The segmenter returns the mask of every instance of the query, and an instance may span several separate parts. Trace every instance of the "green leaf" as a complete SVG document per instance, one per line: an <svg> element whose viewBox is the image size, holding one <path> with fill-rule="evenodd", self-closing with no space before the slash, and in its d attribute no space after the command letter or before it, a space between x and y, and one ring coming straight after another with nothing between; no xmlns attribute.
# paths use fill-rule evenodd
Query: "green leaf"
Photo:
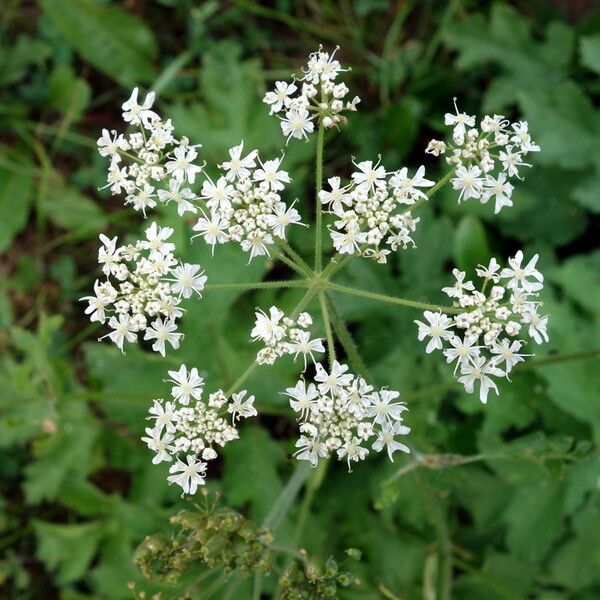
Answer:
<svg viewBox="0 0 600 600"><path fill-rule="evenodd" d="M240 429L240 439L223 448L223 453L225 457L224 483L228 492L228 501L237 506L249 503L253 517L262 522L271 509L283 487L277 469L283 458L283 453L279 445L270 438L269 434L263 429L252 425L248 425Z"/></svg>
<svg viewBox="0 0 600 600"><path fill-rule="evenodd" d="M32 523L38 542L37 555L50 571L57 571L57 582L62 585L73 582L81 578L86 572L94 556L103 533L101 522L62 525L36 520Z"/></svg>
<svg viewBox="0 0 600 600"><path fill-rule="evenodd" d="M89 63L108 76L124 85L130 85L139 82L150 82L155 78L156 72L153 62L157 55L157 47L152 31L140 20L116 5L104 5L88 0L39 0L45 13L55 24L70 45Z"/></svg>
<svg viewBox="0 0 600 600"><path fill-rule="evenodd" d="M79 120L83 114L89 103L91 96L91 89L89 84L84 80L77 77L72 68L66 65L59 65L51 73L48 83L48 108L55 110L64 116L71 122Z"/></svg>
<svg viewBox="0 0 600 600"><path fill-rule="evenodd" d="M80 192L74 187L60 182L60 177L56 177L59 182L51 186L44 203L44 210L48 218L57 225L68 230L77 230L83 232L97 232L105 229L107 222L107 218L98 204Z"/></svg>
<svg viewBox="0 0 600 600"><path fill-rule="evenodd" d="M471 215L465 215L458 224L454 241L454 247L453 251L455 263L461 270L466 271L469 277L475 274L475 269L478 264L487 264L491 258L491 254L485 230L479 219Z"/></svg>
<svg viewBox="0 0 600 600"><path fill-rule="evenodd" d="M580 41L580 55L582 64L596 73L600 74L600 33L582 37Z"/></svg>
<svg viewBox="0 0 600 600"><path fill-rule="evenodd" d="M10 246L14 238L26 225L34 195L33 181L31 175L25 172L13 170L0 166L0 252L7 250Z"/></svg>

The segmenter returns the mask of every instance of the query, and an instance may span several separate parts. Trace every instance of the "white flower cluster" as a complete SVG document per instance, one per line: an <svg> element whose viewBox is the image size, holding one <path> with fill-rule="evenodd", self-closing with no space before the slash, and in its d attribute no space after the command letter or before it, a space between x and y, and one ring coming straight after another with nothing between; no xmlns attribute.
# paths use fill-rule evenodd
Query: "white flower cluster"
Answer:
<svg viewBox="0 0 600 600"><path fill-rule="evenodd" d="M287 225L300 223L301 218L293 203L289 207L283 202L279 193L290 180L288 173L280 169L282 158L261 162L256 149L243 156L243 142L229 150L230 159L218 166L225 173L215 183L209 177L204 181L200 196L205 201L208 214L203 213L193 228L198 234L193 237L201 236L214 249L215 245L231 241L239 243L243 250L250 253L250 260L256 256L269 255L268 246L274 243L273 235L285 240Z"/></svg>
<svg viewBox="0 0 600 600"><path fill-rule="evenodd" d="M145 215L147 209L156 207L158 201L163 203L176 202L180 216L187 211L196 212L196 208L189 202L196 197L186 183L194 184L197 173L201 172L203 167L194 163L198 156L197 149L201 145L191 145L186 137L177 140L173 135L173 126L170 119L163 121L152 108L155 97L154 92L149 93L142 104L138 103L138 88L134 88L131 97L122 105L124 122L138 128L126 137L122 134L104 129L97 143L100 156L110 157L107 184L113 195L126 192L126 202ZM156 189L165 179L167 184L162 186L166 189Z"/></svg>
<svg viewBox="0 0 600 600"><path fill-rule="evenodd" d="M313 323L312 318L307 312L302 313L296 318L286 317L284 312L272 305L268 315L262 310L257 310L255 325L251 332L252 341L261 341L266 345L257 353L256 360L259 365L272 365L281 356L285 354L294 355L294 361L301 353L304 360L304 370L306 370L308 356L315 364L314 352L325 352L322 338L311 339L310 334L307 328Z"/></svg>
<svg viewBox="0 0 600 600"><path fill-rule="evenodd" d="M377 391L362 378L347 372L349 367L334 361L329 374L320 364L316 365L315 383L306 384L301 378L295 387L287 388L284 394L290 398L290 405L298 415L301 435L296 444L297 450L293 455L299 460L307 460L315 467L320 458L325 458L335 451L339 459L346 459L351 471L351 463L365 459L369 453L368 446L379 453L386 448L389 457L393 462L393 454L398 450L408 453L410 448L395 439L398 435L406 435L411 429L402 423L402 413L407 409L403 403L393 401L399 397L399 392L385 389Z"/></svg>
<svg viewBox="0 0 600 600"><path fill-rule="evenodd" d="M292 82L277 81L274 90L266 93L263 101L270 106L270 114L280 115L282 131L289 141L291 137L299 139L307 138L307 134L314 131L313 117L317 114L325 128L336 127L347 122L347 118L341 112L346 111L356 111L356 105L361 101L357 95L350 101L344 100L350 91L344 82L335 83L340 73L346 71L335 57L336 50L330 54L320 50L310 54L308 63L303 70L303 76L299 78L297 86L295 78Z"/></svg>
<svg viewBox="0 0 600 600"><path fill-rule="evenodd" d="M459 191L459 202L472 198L479 199L481 203L486 203L493 198L495 203L494 213L498 214L503 207L514 205L511 198L514 187L508 179L514 177L521 179L518 168L532 166L523 160L528 153L540 151L540 147L532 141L526 121L512 123L502 115L485 116L476 128L476 117L458 111L455 99L455 113L445 113L445 124L453 127L452 144L433 139L425 151L436 156L448 154L446 160L455 170L452 182L453 188Z"/></svg>
<svg viewBox="0 0 600 600"><path fill-rule="evenodd" d="M202 399L204 388L204 379L200 377L196 368L189 370L182 364L179 370L167 371L170 377L167 381L173 384L171 391L172 400L155 399L149 411L149 419L154 421L154 426L146 428L146 435L142 439L155 454L152 463L157 464L164 461L171 462L176 459L169 470L168 481L182 487L184 493L195 494L198 485L204 485L207 462L218 457L215 447L222 447L229 442L238 438L237 428L228 422L227 413L231 413L233 423L241 417L245 418L255 416L257 412L253 405L255 396L246 397L247 392L243 390L232 395L230 401L221 389L209 395L207 400Z"/></svg>
<svg viewBox="0 0 600 600"><path fill-rule="evenodd" d="M174 349L178 348L183 334L177 332L176 321L184 312L180 305L182 298L189 298L195 293L200 294L207 280L200 265L179 262L173 254L175 245L167 241L173 232L173 228L161 227L153 223L145 230L145 240L140 240L135 243L117 247L117 237L110 239L101 233L100 239L103 244L98 253L98 261L106 278L103 282L96 280L94 287L95 295L81 298L89 303L85 311L90 316L90 320L108 324L112 331L104 337L108 337L123 351L123 341L136 342L140 333L145 331L144 340L153 340L152 349L165 356L165 345L168 341Z"/></svg>
<svg viewBox="0 0 600 600"><path fill-rule="evenodd" d="M425 168L421 165L411 178L406 167L394 172L387 172L380 162L364 161L354 165L358 168L352 175L352 181L343 187L339 177L333 177L328 180L330 190L321 190L319 194L320 201L338 218L330 232L335 249L342 254L352 254L357 253L381 263L385 263L389 254L400 247L405 248L410 244L414 245L411 235L415 230L420 218L412 218L409 207L420 199L427 199L426 195L420 188L429 188L435 183L425 178Z"/></svg>
<svg viewBox="0 0 600 600"><path fill-rule="evenodd" d="M476 272L483 280L481 291L476 290L472 281L465 281L465 272L454 269L455 285L442 289L454 302L454 306L465 310L451 317L441 312L424 311L426 323L417 320L419 341L428 338L426 352L430 353L436 349L443 350L448 363L455 362L454 374L460 369L458 380L469 393L473 393L475 384L479 385L481 403L486 403L489 390L493 389L498 395L498 389L491 376L507 377L515 365L524 361L525 354L520 353L525 341L517 337L525 331L538 344L548 341L547 326L548 316L540 316L538 312L541 303L536 300L543 285L543 275L536 269L537 253L526 266L522 266L523 254L520 250L515 256L509 259L509 267L500 270L500 266L494 258L487 267L480 265Z"/></svg>

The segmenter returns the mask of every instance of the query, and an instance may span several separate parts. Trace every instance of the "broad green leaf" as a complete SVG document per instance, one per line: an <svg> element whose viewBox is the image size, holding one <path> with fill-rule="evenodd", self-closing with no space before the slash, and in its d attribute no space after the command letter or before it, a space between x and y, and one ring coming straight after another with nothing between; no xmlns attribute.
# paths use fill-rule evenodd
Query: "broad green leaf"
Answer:
<svg viewBox="0 0 600 600"><path fill-rule="evenodd" d="M79 120L89 103L91 96L91 89L89 84L84 80L77 77L71 67L64 65L60 65L53 70L50 76L48 84L49 89L48 108L55 110L65 117L68 123Z"/></svg>
<svg viewBox="0 0 600 600"><path fill-rule="evenodd" d="M31 175L21 171L12 170L8 167L0 166L0 252L7 250L10 246L14 238L26 225L34 195L33 181Z"/></svg>
<svg viewBox="0 0 600 600"><path fill-rule="evenodd" d="M157 47L152 31L141 21L116 4L105 5L89 0L39 0L45 13L54 23L68 42L83 58L96 68L123 85L130 85L140 82L150 82L155 78L156 72L153 62L157 55Z"/></svg>
<svg viewBox="0 0 600 600"><path fill-rule="evenodd" d="M473 277L478 264L487 264L491 257L491 253L485 230L480 221L475 217L471 215L467 215L462 218L457 227L454 243L453 253L455 262L460 269L467 272L467 277Z"/></svg>
<svg viewBox="0 0 600 600"><path fill-rule="evenodd" d="M582 37L580 41L580 55L582 64L596 73L600 74L600 34L594 34Z"/></svg>
<svg viewBox="0 0 600 600"><path fill-rule="evenodd" d="M101 522L93 522L74 524L58 524L35 520L33 524L38 543L37 555L50 571L57 571L57 582L62 585L76 581L82 577L86 572L98 547L99 542L103 534L103 528Z"/></svg>
<svg viewBox="0 0 600 600"><path fill-rule="evenodd" d="M44 204L44 210L48 218L57 225L69 230L97 232L105 229L108 221L98 204L80 192L74 187L62 182L59 176L56 182L50 188Z"/></svg>
<svg viewBox="0 0 600 600"><path fill-rule="evenodd" d="M235 506L242 506L248 502L253 516L260 523L269 512L283 488L278 470L283 458L283 452L277 443L273 441L265 430L254 425L246 425L240 429L240 439L227 445L222 451L225 458L225 467L223 480L227 490L227 500Z"/></svg>

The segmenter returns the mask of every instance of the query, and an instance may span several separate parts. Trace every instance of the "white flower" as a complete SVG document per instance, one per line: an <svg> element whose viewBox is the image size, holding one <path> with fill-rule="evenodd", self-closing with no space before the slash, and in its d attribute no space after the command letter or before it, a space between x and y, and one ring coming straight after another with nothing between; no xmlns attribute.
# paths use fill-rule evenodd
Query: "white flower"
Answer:
<svg viewBox="0 0 600 600"><path fill-rule="evenodd" d="M114 315L109 319L108 324L113 330L107 335L100 338L109 337L117 346L124 353L123 347L124 341L133 342L137 342L137 335L131 319L128 314L120 314L118 320Z"/></svg>
<svg viewBox="0 0 600 600"><path fill-rule="evenodd" d="M164 357L166 353L165 345L168 341L174 349L178 349L183 334L176 332L177 326L173 319L166 319L158 318L145 330L144 340L156 340L152 345L152 349L158 352Z"/></svg>
<svg viewBox="0 0 600 600"><path fill-rule="evenodd" d="M283 108L288 106L290 102L290 98L298 88L294 83L290 83L283 81L277 81L275 84L275 90L267 92L264 97L263 102L270 105L270 115L280 112Z"/></svg>
<svg viewBox="0 0 600 600"><path fill-rule="evenodd" d="M120 160L119 152L129 150L129 145L122 134L118 134L115 130L109 131L106 129L102 129L102 135L97 141L98 151L101 156L105 157L109 156L117 161Z"/></svg>
<svg viewBox="0 0 600 600"><path fill-rule="evenodd" d="M381 164L380 166L380 160L375 164L371 161L363 161L355 165L360 171L352 173L352 178L359 189L373 190L385 186L385 179L386 173L385 169Z"/></svg>
<svg viewBox="0 0 600 600"><path fill-rule="evenodd" d="M442 339L448 339L454 335L449 329L452 325L452 320L446 315L440 312L424 311L424 316L429 321L429 325L417 320L413 321L418 325L418 338L421 342L426 337L431 337L426 348L426 352L430 353L435 349L442 349Z"/></svg>
<svg viewBox="0 0 600 600"><path fill-rule="evenodd" d="M151 110L155 97L155 93L153 92L148 93L142 105L139 105L137 100L139 90L135 86L129 99L122 104L123 116L124 121L133 125L143 124L144 126L148 126L151 121L160 118L155 112Z"/></svg>
<svg viewBox="0 0 600 600"><path fill-rule="evenodd" d="M478 198L481 196L483 183L484 180L480 177L482 173L481 169L477 166L472 166L467 168L461 165L456 169L455 176L451 181L454 189L456 190L460 190L459 198L459 202L471 198Z"/></svg>
<svg viewBox="0 0 600 600"><path fill-rule="evenodd" d="M140 248L160 252L158 253L167 254L175 250L175 244L168 242L167 241L173 233L173 228L167 227L159 227L156 222L153 222L145 231L146 240L140 243Z"/></svg>
<svg viewBox="0 0 600 600"><path fill-rule="evenodd" d="M191 454L186 457L186 463L178 459L176 463L171 466L169 470L171 474L168 478L169 483L175 483L181 487L186 494L193 494L196 492L198 485L204 485L205 481L204 477L206 469L206 463L199 460Z"/></svg>
<svg viewBox="0 0 600 600"><path fill-rule="evenodd" d="M527 292L535 292L541 290L543 286L543 275L535 268L539 258L539 254L535 254L525 267L522 267L523 253L520 249L513 257L508 259L509 267L503 269L500 274L502 278L510 278L506 288L517 290L521 289ZM537 281L531 281L526 278L532 278Z"/></svg>
<svg viewBox="0 0 600 600"><path fill-rule="evenodd" d="M511 371L516 364L524 361L523 357L528 355L518 353L523 344L521 341L517 340L510 341L509 339L505 338L491 346L490 352L495 355L492 359L493 363L497 365L504 363L504 368L507 374Z"/></svg>
<svg viewBox="0 0 600 600"><path fill-rule="evenodd" d="M164 428L168 433L172 433L175 431L175 427L173 423L173 405L171 402L167 402L163 405L161 401L157 400L153 400L153 405L149 410L149 415L148 419L155 419L155 429L160 432Z"/></svg>
<svg viewBox="0 0 600 600"><path fill-rule="evenodd" d="M261 168L255 170L253 174L254 181L265 182L269 186L271 190L277 191L284 190L285 184L291 182L288 172L283 170L279 170L280 165L281 167L282 158L276 158L278 159L268 160L261 164Z"/></svg>
<svg viewBox="0 0 600 600"><path fill-rule="evenodd" d="M271 215L267 215L267 220L269 225L272 229L273 234L278 237L285 240L286 239L285 232L286 228L291 224L301 224L301 217L297 210L293 207L294 203L292 203L288 208L284 202L278 202L273 208L273 212Z"/></svg>
<svg viewBox="0 0 600 600"><path fill-rule="evenodd" d="M230 160L219 165L218 167L227 171L225 177L227 181L232 181L236 179L244 179L250 176L250 169L256 167L256 160L258 153L256 150L251 151L246 157L242 158L244 144L243 140L239 145L229 149Z"/></svg>
<svg viewBox="0 0 600 600"><path fill-rule="evenodd" d="M195 291L201 297L201 292L204 288L207 278L199 265L185 263L178 266L170 272L174 278L169 280L175 283L171 286L171 291L184 298L190 298Z"/></svg>
<svg viewBox="0 0 600 600"><path fill-rule="evenodd" d="M175 438L172 433L166 432L163 434L161 430L157 427L153 428L146 428L145 431L148 437L142 437L141 440L144 441L151 450L156 453L152 460L153 465L164 461L168 462L172 461L172 454L174 450L172 444Z"/></svg>
<svg viewBox="0 0 600 600"><path fill-rule="evenodd" d="M261 340L268 343L281 340L285 334L285 328L279 323L284 315L283 311L274 306L269 309L269 316L261 310L255 311L255 325L250 334L253 340Z"/></svg>
<svg viewBox="0 0 600 600"><path fill-rule="evenodd" d="M228 226L228 222L220 216L219 212L212 212L210 218L210 219L205 216L199 218L195 225L194 225L192 230L201 232L191 238L193 239L199 236L203 237L206 243L212 246L212 252L214 256L214 248L217 243L224 243L230 238L227 232Z"/></svg>
<svg viewBox="0 0 600 600"><path fill-rule="evenodd" d="M98 263L103 265L102 272L106 275L114 275L117 271L119 265L121 261L121 249L116 247L117 237L110 239L102 233L99 237L103 245L98 252Z"/></svg>
<svg viewBox="0 0 600 600"><path fill-rule="evenodd" d="M425 178L425 166L420 166L413 177L408 177L408 169L404 167L392 175L389 181L390 186L397 189L401 197L406 199L404 203L413 203L418 198L426 199L427 195L417 188L422 187L428 188L433 186L434 182Z"/></svg>
<svg viewBox="0 0 600 600"><path fill-rule="evenodd" d="M500 151L499 156L501 162L510 177L518 177L518 167L521 166L532 166L531 165L522 161L521 153L513 150L512 146L506 146L506 151Z"/></svg>
<svg viewBox="0 0 600 600"><path fill-rule="evenodd" d="M498 395L498 390L496 385L489 375L502 376L506 375L503 371L494 366L492 362L487 362L483 356L473 358L470 362L461 364L461 375L457 380L463 384L468 393L472 393L476 382L480 383L480 400L483 404L487 403L488 390L493 389Z"/></svg>
<svg viewBox="0 0 600 600"><path fill-rule="evenodd" d="M186 212L197 213L197 208L190 201L197 198L190 188L184 187L183 189L179 180L173 178L168 181L169 190L158 190L158 196L161 201L166 204L172 201L176 203L178 215L181 216Z"/></svg>
<svg viewBox="0 0 600 600"><path fill-rule="evenodd" d="M203 182L201 194L201 197L207 200L207 205L212 209L216 209L222 207L230 207L230 201L235 191L235 189L228 181L225 177L220 177L215 184L207 175L207 179Z"/></svg>
<svg viewBox="0 0 600 600"><path fill-rule="evenodd" d="M331 191L321 190L319 193L319 198L323 205L331 205L331 212L338 213L343 212L344 208L350 206L352 203L350 196L347 192L348 191L346 187L342 187L340 183L341 179L338 177L332 177L328 179L328 183L331 188Z"/></svg>
<svg viewBox="0 0 600 600"><path fill-rule="evenodd" d="M304 460L309 461L314 468L318 464L318 459L327 456L327 450L325 445L316 438L310 438L303 435L297 440L295 446L299 449L294 452L294 457L300 460Z"/></svg>
<svg viewBox="0 0 600 600"><path fill-rule="evenodd" d="M456 362L454 373L455 375L457 370L462 364L469 362L470 359L480 355L480 346L476 345L478 337L466 335L464 339L456 335L453 335L447 339L449 343L452 347L444 350L443 353L446 357L448 364L456 360Z"/></svg>
<svg viewBox="0 0 600 600"><path fill-rule="evenodd" d="M294 341L286 343L286 347L289 354L294 354L294 358L295 360L299 353L303 353L304 365L304 371L307 367L307 356L310 356L314 364L316 361L313 352L317 352L324 353L325 349L322 338L310 339L310 333L307 331L300 331Z"/></svg>
<svg viewBox="0 0 600 600"><path fill-rule="evenodd" d="M524 311L522 315L523 324L529 324L528 332L537 344L541 344L550 340L547 332L548 316L540 317L536 312Z"/></svg>
<svg viewBox="0 0 600 600"><path fill-rule="evenodd" d="M202 167L192 163L198 156L198 152L192 147L182 145L175 148L173 152L173 158L167 162L165 166L168 173L172 174L175 179L180 182L188 181L190 183L195 183L196 174L202 172Z"/></svg>
<svg viewBox="0 0 600 600"><path fill-rule="evenodd" d="M399 450L406 453L410 453L409 449L406 445L395 440L394 437L398 435L405 435L410 432L410 428L399 422L392 422L394 423L385 422L382 426L377 438L371 448L380 453L384 447L387 449L389 459L393 462L393 453Z"/></svg>
<svg viewBox="0 0 600 600"><path fill-rule="evenodd" d="M309 111L305 108L298 108L287 111L284 118L282 118L280 123L282 131L288 142L293 137L298 139L307 138L307 133L313 132L314 126Z"/></svg>
<svg viewBox="0 0 600 600"><path fill-rule="evenodd" d="M478 265L476 272L477 275L486 279L492 280L494 282L498 282L500 277L499 272L500 268L499 264L495 258L491 258L488 267L484 267L483 265Z"/></svg>
<svg viewBox="0 0 600 600"><path fill-rule="evenodd" d="M316 386L311 382L307 387L304 380L300 379L297 383L295 387L286 388L284 394L290 397L290 406L295 412L300 413L300 419L306 419L309 412L318 412L317 400L319 396Z"/></svg>
<svg viewBox="0 0 600 600"><path fill-rule="evenodd" d="M467 114L459 112L456 104L456 100L454 98L455 114L450 113L446 113L444 121L446 125L454 126L454 133L455 138L463 138L466 132L466 127L473 127L475 124L475 117Z"/></svg>
<svg viewBox="0 0 600 600"><path fill-rule="evenodd" d="M169 370L168 375L172 378L167 380L175 384L171 389L171 393L174 399L184 406L188 405L191 398L198 400L201 398L204 387L204 379L200 377L196 368L192 368L189 372L184 364L180 366L179 371Z"/></svg>
<svg viewBox="0 0 600 600"><path fill-rule="evenodd" d="M348 385L353 378L353 375L348 373L348 366L340 364L337 360L334 360L330 373L327 373L321 364L317 364L316 367L317 372L314 379L319 383L318 387L321 392L333 394L339 392L342 386Z"/></svg>
<svg viewBox="0 0 600 600"><path fill-rule="evenodd" d="M368 449L360 446L360 440L357 438L352 438L351 440L347 440L342 447L337 450L338 459L346 457L349 472L352 472L351 466L351 462L357 462L364 459L368 453Z"/></svg>
<svg viewBox="0 0 600 600"><path fill-rule="evenodd" d="M358 223L356 221L352 221L347 225L346 229L343 233L332 230L329 231L335 248L340 254L352 254L360 251L360 245L366 243L368 239L367 233L360 231Z"/></svg>
<svg viewBox="0 0 600 600"><path fill-rule="evenodd" d="M493 196L495 197L495 214L499 213L503 207L511 207L513 204L511 197L514 187L507 179L507 175L504 173L499 173L497 178L488 175L484 182L484 186L480 202L485 203Z"/></svg>
<svg viewBox="0 0 600 600"><path fill-rule="evenodd" d="M465 291L471 292L475 289L472 281L464 281L466 274L467 273L455 268L452 272L456 280L454 286L450 287L445 287L441 290L450 297L454 297L458 298L462 297Z"/></svg>
<svg viewBox="0 0 600 600"><path fill-rule="evenodd" d="M370 417L374 417L374 422L381 425L387 422L401 420L401 414L407 407L402 403L394 403L393 400L399 397L399 392L391 390L382 389L378 392L374 392L370 397L371 404L366 407L365 414Z"/></svg>
<svg viewBox="0 0 600 600"><path fill-rule="evenodd" d="M232 421L235 422L237 416L238 421L240 417L247 418L258 414L256 409L253 404L256 398L252 395L245 399L247 393L246 389L241 391L233 394L231 401L228 405L227 411L232 414Z"/></svg>

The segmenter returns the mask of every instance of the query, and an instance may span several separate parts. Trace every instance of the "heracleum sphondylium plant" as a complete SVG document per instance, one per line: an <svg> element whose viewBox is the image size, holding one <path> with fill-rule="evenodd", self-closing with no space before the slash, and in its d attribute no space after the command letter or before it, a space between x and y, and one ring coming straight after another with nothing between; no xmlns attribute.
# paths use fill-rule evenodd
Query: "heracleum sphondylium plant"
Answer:
<svg viewBox="0 0 600 600"><path fill-rule="evenodd" d="M330 290L423 310L422 320L416 319L418 340L426 341L426 353L441 349L457 380L486 403L490 389L498 393L495 378L507 378L513 367L531 354L524 351L529 338L538 344L548 340L538 295L544 279L536 268L537 254L527 261L519 250L503 269L496 259L476 270L482 282L478 288L455 268L455 284L443 289L453 303L444 307L334 284L332 277L351 261L360 257L384 264L392 253L410 251L415 245L411 235L421 223L415 211L447 182L458 192L458 203L471 199L494 203L494 213L512 206L512 180L519 179L529 153L539 151L524 122L512 123L502 115L485 116L477 126L475 117L455 110L445 115L445 124L452 127L451 141L431 140L426 152L445 158L450 171L437 183L426 177L425 167L389 169L381 156L351 161L353 171L348 182L332 175L323 187L324 139L326 129L340 129L359 102L358 96L348 101L349 87L338 79L346 70L333 54L320 50L312 54L300 75L288 82L278 80L263 99L282 128L282 146L316 135L315 257L311 267L287 242L288 227L307 226L285 194L291 175L284 169L285 156L263 157L240 141L218 167L221 175L214 181L205 172L199 157L200 145L174 136L173 124L153 110L154 94L150 92L140 104L138 88L123 105L123 119L133 129L127 134L104 130L98 144L100 155L110 158L107 187L144 215L159 204L174 205L180 217L190 212L195 220L192 237L205 240L217 261L220 244L238 244L249 260L272 256L288 265L298 275L294 280L210 285L201 266L179 262L169 241L172 230L152 223L145 231L145 240L117 248L117 240L102 235L99 259L106 280L94 283L94 295L85 298L91 319L110 326L107 335L121 350L140 339L152 341L152 349L165 355L169 345L177 349L182 340L176 324L184 312L183 301L200 300L203 290L305 287L305 294L290 315L273 306L257 309L255 323L248 326L249 340L260 345L256 359L227 391L217 390L203 399L204 382L196 368L168 372L173 391L171 400L155 399L149 413L150 424L143 439L155 454L153 462L171 461L169 481L180 485L186 494L203 484L208 462L217 456L217 448L237 438L236 422L256 414L253 394L239 389L256 367L266 368L287 355L303 367L296 385L280 391L296 414L300 432L295 457L314 465L333 454L349 464L365 459L371 451L387 453L391 461L396 451L410 452L400 439L411 431L402 421L407 407L399 400L400 392L373 386L347 328L329 298ZM304 310L316 298L326 340L311 335L314 316ZM326 228L336 252L323 267L323 235ZM348 364L337 361L333 332L346 353ZM315 365L312 380L305 375L309 362ZM328 367L318 362L326 351Z"/></svg>

